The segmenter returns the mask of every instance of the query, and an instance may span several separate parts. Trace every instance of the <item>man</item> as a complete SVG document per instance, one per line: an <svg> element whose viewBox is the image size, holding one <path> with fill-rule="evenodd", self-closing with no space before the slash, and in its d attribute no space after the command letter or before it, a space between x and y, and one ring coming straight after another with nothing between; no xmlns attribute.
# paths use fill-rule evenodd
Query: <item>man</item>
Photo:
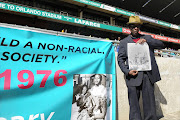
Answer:
<svg viewBox="0 0 180 120"><path fill-rule="evenodd" d="M119 44L120 43L115 43L115 51L119 52L117 51L119 51ZM115 38L115 40L116 42L120 42L121 38L122 37L118 37L117 41Z"/></svg>
<svg viewBox="0 0 180 120"><path fill-rule="evenodd" d="M160 80L161 80L157 64L154 55L154 49L161 49L165 47L163 43L163 42L154 39L149 35L143 35L139 34L140 26L143 24L138 16L130 16L128 24L131 32L131 34L127 37L122 40L121 41L119 47L120 47L118 53L118 63L123 73L125 74L126 78L126 83L128 90L128 95L130 110L129 116L129 120L142 120L140 110L139 103L140 91L142 91L143 104L144 116L144 120L158 120L156 113L155 101L154 92L154 83ZM133 43L142 44L145 42L149 45L149 49L151 62L151 66L152 70L148 71L129 70L128 60L127 49L127 44L129 43Z"/></svg>

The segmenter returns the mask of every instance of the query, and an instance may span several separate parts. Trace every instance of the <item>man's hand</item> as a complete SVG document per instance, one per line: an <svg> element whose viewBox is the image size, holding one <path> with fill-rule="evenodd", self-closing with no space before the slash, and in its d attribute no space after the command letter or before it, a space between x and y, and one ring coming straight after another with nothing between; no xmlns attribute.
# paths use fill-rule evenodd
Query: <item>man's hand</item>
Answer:
<svg viewBox="0 0 180 120"><path fill-rule="evenodd" d="M138 71L134 70L130 70L128 74L132 76L134 76L138 74Z"/></svg>
<svg viewBox="0 0 180 120"><path fill-rule="evenodd" d="M146 42L146 39L142 38L140 39L135 43L144 44L142 43Z"/></svg>

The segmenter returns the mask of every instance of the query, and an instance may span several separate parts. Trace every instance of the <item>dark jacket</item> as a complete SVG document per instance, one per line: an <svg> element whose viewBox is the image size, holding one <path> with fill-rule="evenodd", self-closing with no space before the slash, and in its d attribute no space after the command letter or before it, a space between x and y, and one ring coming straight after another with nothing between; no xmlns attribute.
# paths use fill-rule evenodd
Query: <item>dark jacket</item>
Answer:
<svg viewBox="0 0 180 120"><path fill-rule="evenodd" d="M129 69L128 61L127 48L127 43L135 43L132 39L130 34L129 36L120 41L119 48L120 46L118 53L118 59L117 57L118 63L123 73L125 74L126 78L126 85L129 86L139 86L142 82L143 75L143 71L139 71L137 76L131 76L128 74L130 70ZM160 74L158 68L154 55L154 49L160 49L165 48L165 47L162 41L154 39L149 35L140 35L140 38L142 38L146 39L147 43L149 46L150 55L151 61L151 65L152 69L151 71L147 71L147 73L150 79L151 83L154 83L160 80L161 80Z"/></svg>

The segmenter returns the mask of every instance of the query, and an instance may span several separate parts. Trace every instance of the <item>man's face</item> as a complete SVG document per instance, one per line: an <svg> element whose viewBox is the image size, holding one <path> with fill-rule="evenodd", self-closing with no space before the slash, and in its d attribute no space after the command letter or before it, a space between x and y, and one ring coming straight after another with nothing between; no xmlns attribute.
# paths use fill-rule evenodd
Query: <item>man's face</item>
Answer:
<svg viewBox="0 0 180 120"><path fill-rule="evenodd" d="M130 27L129 28L131 32L132 36L137 36L139 32L141 26L138 24L132 24L128 26Z"/></svg>

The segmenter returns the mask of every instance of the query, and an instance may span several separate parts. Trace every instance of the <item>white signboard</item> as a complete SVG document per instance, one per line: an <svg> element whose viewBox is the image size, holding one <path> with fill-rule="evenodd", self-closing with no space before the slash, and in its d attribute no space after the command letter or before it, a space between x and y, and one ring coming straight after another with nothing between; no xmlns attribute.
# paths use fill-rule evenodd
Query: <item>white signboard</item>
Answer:
<svg viewBox="0 0 180 120"><path fill-rule="evenodd" d="M132 70L143 71L147 71L151 70L151 60L150 58L149 47L147 43L140 44L134 43L128 43L128 57L129 69Z"/></svg>

